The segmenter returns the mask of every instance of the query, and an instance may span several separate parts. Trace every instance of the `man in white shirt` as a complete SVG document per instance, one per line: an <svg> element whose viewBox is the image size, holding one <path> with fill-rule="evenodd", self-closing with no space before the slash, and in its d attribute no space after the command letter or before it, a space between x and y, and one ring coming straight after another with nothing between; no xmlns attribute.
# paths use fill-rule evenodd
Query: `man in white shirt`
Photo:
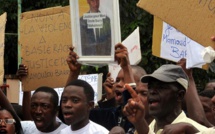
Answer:
<svg viewBox="0 0 215 134"><path fill-rule="evenodd" d="M58 95L54 89L49 87L47 87L43 86L45 87L40 87L36 90L35 91L31 98L31 107L30 111L33 121L23 121L21 122L24 134L57 134L59 133L61 129L65 128L67 125L56 119L57 118L58 108Z"/></svg>
<svg viewBox="0 0 215 134"><path fill-rule="evenodd" d="M68 83L64 90L62 94L61 101L61 107L65 123L71 125L61 130L61 134L108 134L109 132L106 128L89 120L89 115L90 111L94 106L94 91L92 87L86 81L80 80L75 80L69 83Z"/></svg>

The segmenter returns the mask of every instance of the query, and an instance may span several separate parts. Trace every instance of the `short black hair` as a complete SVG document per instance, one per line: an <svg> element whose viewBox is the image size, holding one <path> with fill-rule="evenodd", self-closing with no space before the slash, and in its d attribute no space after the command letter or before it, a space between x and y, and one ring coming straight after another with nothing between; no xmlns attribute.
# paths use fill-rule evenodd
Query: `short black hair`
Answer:
<svg viewBox="0 0 215 134"><path fill-rule="evenodd" d="M78 79L73 81L72 81L66 85L66 87L71 86L76 86L83 87L85 95L86 95L88 103L89 101L93 101L94 99L94 91L91 85L87 82L83 80Z"/></svg>
<svg viewBox="0 0 215 134"><path fill-rule="evenodd" d="M215 96L215 90L204 90L200 92L199 95L199 96L206 97L211 98L209 99L213 98L214 94Z"/></svg>
<svg viewBox="0 0 215 134"><path fill-rule="evenodd" d="M52 97L50 98L52 99L51 102L53 103L54 109L56 109L57 111L58 107L59 98L57 93L53 88L45 86L43 86L38 88L37 88L33 94L33 95L39 92L43 92L51 94Z"/></svg>

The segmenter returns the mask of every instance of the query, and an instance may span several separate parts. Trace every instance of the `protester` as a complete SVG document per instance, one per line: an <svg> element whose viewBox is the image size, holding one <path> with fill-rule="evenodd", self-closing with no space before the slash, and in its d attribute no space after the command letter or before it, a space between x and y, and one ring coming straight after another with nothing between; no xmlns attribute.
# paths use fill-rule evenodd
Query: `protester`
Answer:
<svg viewBox="0 0 215 134"><path fill-rule="evenodd" d="M89 120L89 115L90 111L94 106L94 91L92 87L86 81L80 80L75 80L71 82L65 87L65 88L62 94L61 101L61 107L65 123L71 125L61 130L62 134L70 133L71 134L75 133L86 134L96 134L94 133L103 134L108 134L109 131L105 128Z"/></svg>
<svg viewBox="0 0 215 134"><path fill-rule="evenodd" d="M213 110L213 108L212 99L215 94L215 90L205 90L199 93L199 97L203 107L207 120L214 126L215 126L215 110Z"/></svg>
<svg viewBox="0 0 215 134"><path fill-rule="evenodd" d="M186 91L185 97L186 109L187 116L193 120L194 120L199 123L207 127L209 127L213 126L207 119L205 115L205 113L202 105L198 95L196 85L193 76L193 72L192 68L190 69L186 69L186 59L182 58L182 59L178 61L177 65L181 66L184 71L187 75L188 77L188 81L189 85ZM196 103L193 103L194 102Z"/></svg>
<svg viewBox="0 0 215 134"><path fill-rule="evenodd" d="M9 102L7 98L1 89L0 90L0 133L17 134L23 134L23 131L21 125L20 120L18 116L15 111L14 111L12 106L10 102Z"/></svg>
<svg viewBox="0 0 215 134"><path fill-rule="evenodd" d="M66 127L66 125L60 121L57 120L58 106L58 95L54 89L52 88L43 86L36 89L31 98L31 106L30 111L33 121L21 121L22 125L24 132L24 133L29 134L31 133L36 134L41 134L45 133L50 134L57 134L61 131L60 130Z"/></svg>
<svg viewBox="0 0 215 134"><path fill-rule="evenodd" d="M17 120L13 114L14 113L9 110L3 109L5 108L0 107L0 133L3 134L23 134L21 125L19 120Z"/></svg>
<svg viewBox="0 0 215 134"><path fill-rule="evenodd" d="M141 78L142 83L148 83L148 92L149 114L155 118L149 126L144 118L145 111L145 107L140 102L136 95L132 92L133 99L129 100L129 102L124 109L124 114L128 117L129 121L133 123L136 129L139 134L156 133L160 133L164 127L169 124L173 124L181 122L187 122L192 124L197 127L198 130L205 130L206 128L198 123L186 117L185 113L182 111L181 104L183 100L186 91L188 87L188 77L180 66L176 65L170 65L164 65L155 71L150 75L146 75Z"/></svg>

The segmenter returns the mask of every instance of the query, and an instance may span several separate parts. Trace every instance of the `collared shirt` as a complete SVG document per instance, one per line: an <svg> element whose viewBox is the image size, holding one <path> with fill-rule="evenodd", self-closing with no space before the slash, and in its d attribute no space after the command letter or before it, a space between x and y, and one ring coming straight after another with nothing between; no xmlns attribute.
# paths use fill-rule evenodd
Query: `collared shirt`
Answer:
<svg viewBox="0 0 215 134"><path fill-rule="evenodd" d="M193 125L195 127L200 131L204 131L208 129L208 128L202 125L191 119L187 117L183 111L178 115L178 117L170 124L174 124L182 122L189 123ZM149 126L149 130L148 134L161 134L161 133L163 130L164 129L160 129L155 133L154 130L156 122L154 119ZM137 132L134 133L137 134Z"/></svg>

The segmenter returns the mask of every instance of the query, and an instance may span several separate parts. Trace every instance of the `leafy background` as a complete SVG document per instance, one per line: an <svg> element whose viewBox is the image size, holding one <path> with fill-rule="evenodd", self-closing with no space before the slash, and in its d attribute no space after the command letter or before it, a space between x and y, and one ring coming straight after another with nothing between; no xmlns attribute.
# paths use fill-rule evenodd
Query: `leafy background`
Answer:
<svg viewBox="0 0 215 134"><path fill-rule="evenodd" d="M152 73L156 69L163 64L170 63L172 62L163 59L152 56L152 40L153 20L153 16L141 9L136 6L137 0L119 0L120 5L121 31L121 36L123 41L138 25L140 29L142 59L139 65L143 67L148 73ZM17 59L18 59L17 54L17 48L18 40L17 27L18 25L17 20L18 0L0 0L0 14L7 12L8 17L7 18L6 30L5 49L4 61L5 75L12 74L16 74L18 64ZM40 9L57 6L64 6L69 5L69 0L22 0L22 12L30 11ZM194 69L194 77L199 91L204 89L205 83L215 78L215 74L210 71L206 71L201 69ZM104 78L108 71L106 66L99 68L92 67L88 66L83 66L82 71L89 73L99 73L104 72Z"/></svg>

